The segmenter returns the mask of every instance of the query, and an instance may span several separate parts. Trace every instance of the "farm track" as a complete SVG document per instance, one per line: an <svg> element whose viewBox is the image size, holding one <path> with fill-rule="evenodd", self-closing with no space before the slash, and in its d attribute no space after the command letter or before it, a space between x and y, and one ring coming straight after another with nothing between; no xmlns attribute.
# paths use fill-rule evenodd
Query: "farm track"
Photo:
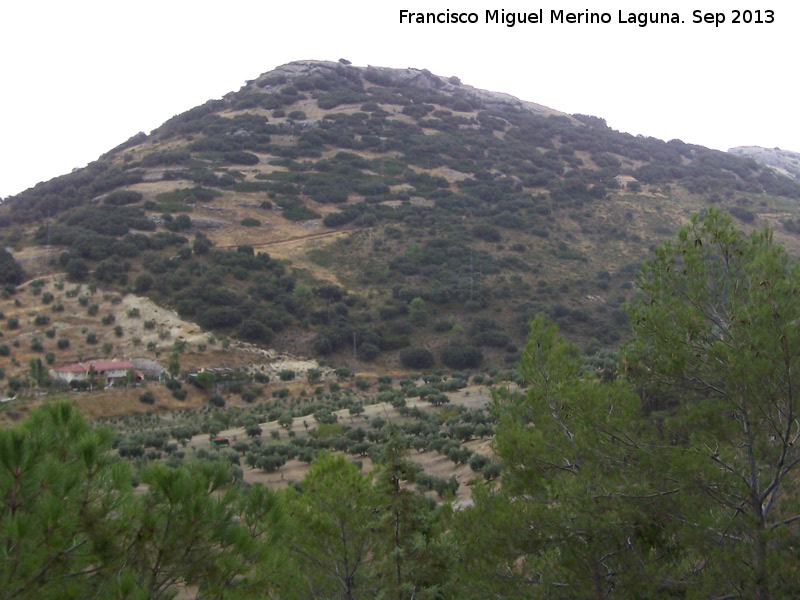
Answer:
<svg viewBox="0 0 800 600"><path fill-rule="evenodd" d="M296 236L279 240L268 241L266 242L254 244L248 244L254 248L258 248L278 245L307 240L338 236L354 231L351 229L346 229L329 232L310 234L302 236ZM225 249L237 248L239 246L235 245L219 245L218 248Z"/></svg>

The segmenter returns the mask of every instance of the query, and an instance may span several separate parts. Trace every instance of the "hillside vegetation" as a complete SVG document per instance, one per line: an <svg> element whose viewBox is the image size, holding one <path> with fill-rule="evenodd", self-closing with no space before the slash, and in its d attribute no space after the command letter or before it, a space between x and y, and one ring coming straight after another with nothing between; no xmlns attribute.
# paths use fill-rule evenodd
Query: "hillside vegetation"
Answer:
<svg viewBox="0 0 800 600"><path fill-rule="evenodd" d="M38 185L0 205L0 384L6 392L0 411L0 598L381 598L442 600L460 598L798 598L798 430L795 375L800 367L799 185L752 159L685 144L619 134L597 117L571 116L423 71L355 67L343 61L287 64L113 149L86 168ZM99 359L144 361L107 385L93 367L68 384L49 369Z"/></svg>
<svg viewBox="0 0 800 600"><path fill-rule="evenodd" d="M611 130L600 118L564 114L500 94L478 90L424 71L360 68L342 63L308 61L288 64L248 82L242 89L173 117L149 135L137 134L84 169L41 184L3 203L0 216L4 244L22 255L36 245L49 249L32 274L59 270L72 283L94 283L107 293L144 295L211 333L361 369L443 366L458 369L490 363L500 366L516 362L530 319L540 311L546 313L589 354L617 344L628 335L621 304L631 297L633 277L645 252L693 213L715 204L729 209L745 227L770 222L790 249L796 247L798 185L753 160L682 143L632 136ZM6 279L8 295L22 278L11 273Z"/></svg>
<svg viewBox="0 0 800 600"><path fill-rule="evenodd" d="M785 598L799 594L795 548L798 533L797 470L800 460L795 381L800 365L799 270L767 230L745 237L726 216L713 209L702 220L696 217L644 265L637 281L642 295L627 307L634 329L619 369L607 377L584 371L580 351L540 314L534 319L518 371L519 385L496 388L490 406L433 408L449 402L443 390L464 387L464 379L430 377L424 386L384 379L377 395L398 411L386 421L332 384L300 404L287 389L272 406L270 441L262 441L258 417L270 407L262 402L249 413L233 410L175 414L171 431L154 415L139 418L123 437L106 426L90 427L70 402L50 402L15 427L0 430L0 541L4 556L0 597L170 598L179 595L197 598L487 598ZM281 471L291 459L311 463L301 479L264 486L252 471ZM434 451L477 474L470 480L460 467L448 479L428 472ZM211 438L205 447L195 435L197 422L211 437L229 425L242 426L249 440ZM453 502L464 481L471 486L471 502ZM489 457L476 442L494 433ZM407 405L405 397L418 396L426 401ZM347 406L348 418L331 408Z"/></svg>

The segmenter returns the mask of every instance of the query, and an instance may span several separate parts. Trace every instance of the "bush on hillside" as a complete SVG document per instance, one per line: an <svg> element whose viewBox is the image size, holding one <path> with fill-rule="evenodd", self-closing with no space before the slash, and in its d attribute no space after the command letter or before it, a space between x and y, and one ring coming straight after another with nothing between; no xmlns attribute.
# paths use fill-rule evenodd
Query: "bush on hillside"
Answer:
<svg viewBox="0 0 800 600"><path fill-rule="evenodd" d="M430 368L435 362L433 355L429 350L422 348L406 348L400 352L400 358L401 362L406 368L415 369L423 369Z"/></svg>

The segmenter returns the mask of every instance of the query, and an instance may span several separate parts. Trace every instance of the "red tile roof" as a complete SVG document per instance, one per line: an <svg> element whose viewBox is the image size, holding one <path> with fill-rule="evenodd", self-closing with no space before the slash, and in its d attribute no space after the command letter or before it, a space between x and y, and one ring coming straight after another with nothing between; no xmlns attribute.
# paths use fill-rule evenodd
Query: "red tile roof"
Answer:
<svg viewBox="0 0 800 600"><path fill-rule="evenodd" d="M81 363L77 363L75 364L67 365L55 369L56 372L75 373L86 373L89 368Z"/></svg>
<svg viewBox="0 0 800 600"><path fill-rule="evenodd" d="M92 363L95 371L99 373L111 370L130 370L134 369L132 363L125 361L109 361L105 362L96 362Z"/></svg>

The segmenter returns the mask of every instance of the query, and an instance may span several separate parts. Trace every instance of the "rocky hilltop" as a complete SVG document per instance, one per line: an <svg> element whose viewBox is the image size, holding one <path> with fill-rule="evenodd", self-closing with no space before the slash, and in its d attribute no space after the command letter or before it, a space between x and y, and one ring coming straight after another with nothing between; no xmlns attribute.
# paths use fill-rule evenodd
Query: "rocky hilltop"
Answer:
<svg viewBox="0 0 800 600"><path fill-rule="evenodd" d="M741 147L730 148L728 152L741 156L746 156L775 169L782 174L797 180L800 176L800 153L778 148L766 148L755 146L739 146Z"/></svg>
<svg viewBox="0 0 800 600"><path fill-rule="evenodd" d="M412 87L431 90L468 101L477 101L487 108L524 108L538 114L567 116L566 114L535 103L522 100L508 94L484 90L463 84L457 76L446 77L438 76L425 69L408 68L402 69L373 66L359 67L350 65L348 61L335 61L301 60L292 62L260 75L257 79L249 83L265 93L271 93L278 90L285 84L310 77L337 78L349 72L351 77L357 72L365 80L379 85L391 87Z"/></svg>

